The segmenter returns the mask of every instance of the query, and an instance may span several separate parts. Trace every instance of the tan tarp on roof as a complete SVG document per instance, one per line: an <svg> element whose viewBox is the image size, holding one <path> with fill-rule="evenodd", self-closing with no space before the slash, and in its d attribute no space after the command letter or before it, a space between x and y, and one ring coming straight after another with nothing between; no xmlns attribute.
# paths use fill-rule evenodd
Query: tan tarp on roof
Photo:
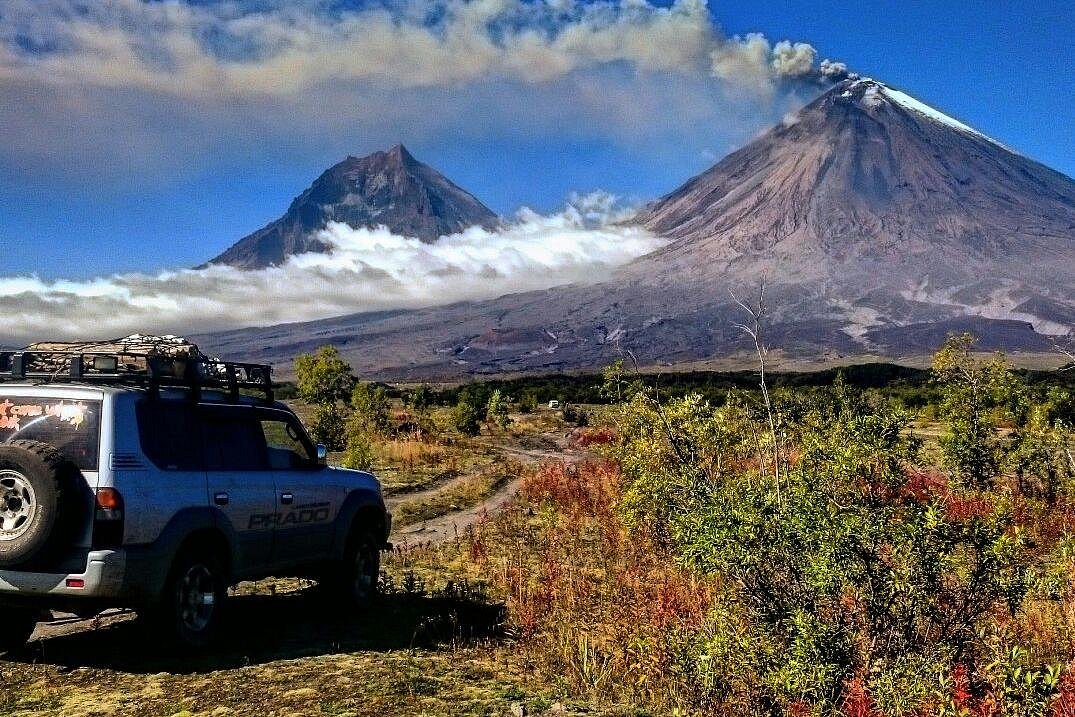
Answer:
<svg viewBox="0 0 1075 717"><path fill-rule="evenodd" d="M206 358L196 345L183 338L169 335L159 336L134 334L129 336L110 340L86 342L37 342L22 349L31 355L26 370L31 372L59 374L71 370L71 355L83 353L128 354L121 357L116 368L122 373L127 371L142 372L147 370L146 356L162 356L180 359L188 358L199 359Z"/></svg>
<svg viewBox="0 0 1075 717"><path fill-rule="evenodd" d="M38 342L25 347L23 351L34 352L90 353L128 353L142 355L155 355L182 358L201 358L205 357L196 345L181 337L169 335L157 336L134 334L126 337L103 341L83 342Z"/></svg>

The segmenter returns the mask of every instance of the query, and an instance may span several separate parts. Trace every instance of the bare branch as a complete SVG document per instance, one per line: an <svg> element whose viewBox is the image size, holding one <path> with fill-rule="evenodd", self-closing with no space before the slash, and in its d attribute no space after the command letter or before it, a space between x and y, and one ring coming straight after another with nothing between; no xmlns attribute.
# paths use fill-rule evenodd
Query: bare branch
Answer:
<svg viewBox="0 0 1075 717"><path fill-rule="evenodd" d="M768 419L772 443L772 454L773 468L779 490L780 473L779 440L777 434L775 416L766 381L766 357L768 350L764 343L763 328L767 312L764 297L765 283L763 279L759 286L757 303L754 307L740 299L730 288L729 293L736 304L749 314L751 320L750 324L733 324L753 339L759 363L760 385L764 404Z"/></svg>
<svg viewBox="0 0 1075 717"><path fill-rule="evenodd" d="M1052 342L1054 350L1064 356L1069 360L1069 364L1058 369L1061 371L1075 370L1075 339L1069 333L1068 342L1068 346L1062 345L1059 340L1054 338Z"/></svg>
<svg viewBox="0 0 1075 717"><path fill-rule="evenodd" d="M659 388L654 387L655 395L653 403L660 419L667 438L672 449L681 465L686 465L687 461L676 438L672 427L664 411L663 406L660 401ZM633 352L629 349L625 349L624 351L630 359L636 376L640 375L637 360Z"/></svg>

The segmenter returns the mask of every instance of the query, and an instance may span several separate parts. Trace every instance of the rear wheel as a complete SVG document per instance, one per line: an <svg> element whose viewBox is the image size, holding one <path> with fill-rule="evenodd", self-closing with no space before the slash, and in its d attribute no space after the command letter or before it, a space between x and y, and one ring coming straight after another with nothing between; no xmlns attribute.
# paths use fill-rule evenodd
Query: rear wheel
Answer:
<svg viewBox="0 0 1075 717"><path fill-rule="evenodd" d="M370 528L356 527L349 538L342 560L334 565L321 579L321 587L331 599L344 605L353 606L366 606L376 598L380 571L380 543L376 532Z"/></svg>
<svg viewBox="0 0 1075 717"><path fill-rule="evenodd" d="M151 618L166 638L180 647L196 649L203 648L212 643L219 633L223 608L227 597L227 582L222 561L209 551L186 550L177 557L170 572L159 602L151 612Z"/></svg>
<svg viewBox="0 0 1075 717"><path fill-rule="evenodd" d="M36 626L40 613L36 610L27 608L6 606L0 608L0 653L10 652L22 648L30 638Z"/></svg>

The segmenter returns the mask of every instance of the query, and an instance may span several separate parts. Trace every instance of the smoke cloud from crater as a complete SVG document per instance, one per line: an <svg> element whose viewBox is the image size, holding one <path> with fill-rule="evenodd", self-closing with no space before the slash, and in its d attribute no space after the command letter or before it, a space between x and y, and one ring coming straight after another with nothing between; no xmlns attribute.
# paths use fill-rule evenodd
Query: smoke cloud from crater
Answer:
<svg viewBox="0 0 1075 717"><path fill-rule="evenodd" d="M0 5L0 120L9 141L0 146L0 169L38 180L68 178L130 189L146 182L172 181L267 156L276 161L349 152L363 153L402 140L418 146L494 137L534 144L539 140L610 141L642 153L661 153L666 146L732 144L809 98L818 79L813 45L797 40L723 34L705 0L675 0L670 6L641 0L436 0L426 3L397 0L358 4L302 0L231 0L224 2L117 0L4 0Z"/></svg>

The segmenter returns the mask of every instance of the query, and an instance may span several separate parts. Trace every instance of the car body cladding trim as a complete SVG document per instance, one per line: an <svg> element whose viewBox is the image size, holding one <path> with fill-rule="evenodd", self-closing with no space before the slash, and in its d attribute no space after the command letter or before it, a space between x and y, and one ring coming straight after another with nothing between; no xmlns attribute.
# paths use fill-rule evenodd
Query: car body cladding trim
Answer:
<svg viewBox="0 0 1075 717"><path fill-rule="evenodd" d="M358 512L364 508L373 508L377 510L384 522L382 539L386 544L391 525L391 516L386 512L382 496L374 489L360 488L349 493L337 517L333 550L336 558L342 558L346 547L346 542L353 521Z"/></svg>
<svg viewBox="0 0 1075 717"><path fill-rule="evenodd" d="M234 530L226 517L217 510L207 507L192 507L181 510L168 522L158 538L153 543L123 546L126 553L126 569L124 577L124 591L145 600L152 600L159 594L175 556L186 539L200 531L215 529L221 533L228 546L231 565L242 565L240 556L236 554L236 545Z"/></svg>

